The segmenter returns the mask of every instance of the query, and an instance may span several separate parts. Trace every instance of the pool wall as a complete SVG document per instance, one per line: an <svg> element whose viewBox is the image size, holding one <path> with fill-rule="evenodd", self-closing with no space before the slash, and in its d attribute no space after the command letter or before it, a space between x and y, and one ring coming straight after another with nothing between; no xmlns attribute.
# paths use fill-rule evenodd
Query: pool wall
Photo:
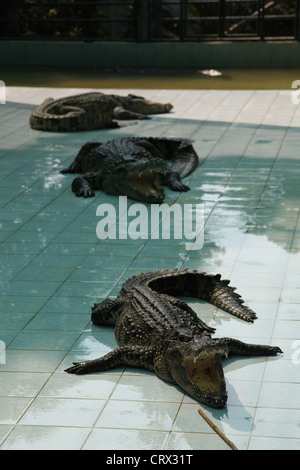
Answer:
<svg viewBox="0 0 300 470"><path fill-rule="evenodd" d="M0 65L34 66L39 65L49 66L112 67L158 67L162 68L173 67L203 67L207 68L220 67L270 67L295 67L300 66L300 42L294 41L249 41L193 42L134 43L126 42L90 42L72 41L2 40L0 44Z"/></svg>

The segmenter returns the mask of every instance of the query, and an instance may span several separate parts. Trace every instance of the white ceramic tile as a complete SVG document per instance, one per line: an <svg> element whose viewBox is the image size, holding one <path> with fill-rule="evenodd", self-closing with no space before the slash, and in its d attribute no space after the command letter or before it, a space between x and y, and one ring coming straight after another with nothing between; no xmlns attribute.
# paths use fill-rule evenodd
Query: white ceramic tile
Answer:
<svg viewBox="0 0 300 470"><path fill-rule="evenodd" d="M28 128L29 108L49 96L62 97L71 90L61 89L7 87L6 117L1 126L0 177L0 305L2 349L0 359L0 440L2 449L188 449L222 449L226 446L198 414L199 404L174 386L162 381L146 370L121 367L104 373L85 376L69 376L63 371L74 361L93 359L118 347L112 330L94 327L89 321L91 306L109 294L116 295L122 282L117 279L128 269L123 279L143 269L182 266L227 276L259 318L252 326L202 302L191 300L190 305L212 326L217 327L216 336L230 336L253 343L268 343L280 346L285 355L277 357L230 358L223 362L229 398L225 410L206 410L208 417L241 449L299 449L299 306L300 244L299 201L299 112L291 102L288 90L143 90L146 97L174 103L174 111L168 118L154 117L123 129L66 134L36 132ZM167 189L167 203L177 200L184 203L204 202L206 219L204 249L187 253L181 240L150 241L143 250L144 241L100 243L96 236L96 208L100 202L110 202L112 197L100 192L92 201L75 198L70 188L71 179L57 173L72 160L79 147L86 141L141 134L193 138L201 163L189 179L191 191L180 195ZM105 90L109 92L122 94L122 90Z"/></svg>

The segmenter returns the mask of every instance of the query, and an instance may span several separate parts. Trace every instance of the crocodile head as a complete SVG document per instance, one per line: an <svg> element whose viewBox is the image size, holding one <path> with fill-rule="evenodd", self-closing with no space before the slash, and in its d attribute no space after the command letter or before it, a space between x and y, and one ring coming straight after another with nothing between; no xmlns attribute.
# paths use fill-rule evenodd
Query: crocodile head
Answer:
<svg viewBox="0 0 300 470"><path fill-rule="evenodd" d="M168 103L162 103L156 102L146 99L142 97L129 94L126 98L126 102L125 106L128 110L142 114L154 114L165 113L169 112L173 108L172 104Z"/></svg>
<svg viewBox="0 0 300 470"><path fill-rule="evenodd" d="M221 358L228 353L226 346L219 344L217 340L213 340L205 336L195 336L190 340L185 342L175 341L170 342L170 346L166 352L166 361L169 372L175 382L191 396L198 401L215 408L222 408L226 405L227 399L227 394Z"/></svg>
<svg viewBox="0 0 300 470"><path fill-rule="evenodd" d="M126 195L136 200L151 203L161 203L163 200L165 195L161 179L166 170L166 164L161 158L154 158L149 161L148 159L141 157L138 161L136 158L128 156L129 157L123 156L124 162L114 169L110 178L109 184L114 187L115 194L121 194Z"/></svg>

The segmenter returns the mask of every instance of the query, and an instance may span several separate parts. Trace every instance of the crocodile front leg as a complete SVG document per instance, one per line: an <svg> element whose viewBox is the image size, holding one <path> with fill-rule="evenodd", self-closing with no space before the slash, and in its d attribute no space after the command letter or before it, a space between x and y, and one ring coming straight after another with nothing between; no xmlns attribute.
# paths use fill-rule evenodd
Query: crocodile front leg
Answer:
<svg viewBox="0 0 300 470"><path fill-rule="evenodd" d="M283 352L279 347L275 346L255 344L249 344L235 339L229 338L221 338L220 340L216 338L216 342L221 345L227 345L228 349L229 355L234 355L255 356L270 356L279 354Z"/></svg>
<svg viewBox="0 0 300 470"><path fill-rule="evenodd" d="M79 363L73 363L74 365L64 371L65 372L78 375L87 374L87 373L104 371L121 366L125 366L142 367L150 370L154 370L153 363L153 352L150 347L136 346L124 346L114 350L102 357L92 360L86 361Z"/></svg>
<svg viewBox="0 0 300 470"><path fill-rule="evenodd" d="M101 189L102 187L101 181L99 177L96 173L87 173L82 176L75 178L72 183L72 190L75 194L78 197L82 197L86 198L95 196L94 189Z"/></svg>

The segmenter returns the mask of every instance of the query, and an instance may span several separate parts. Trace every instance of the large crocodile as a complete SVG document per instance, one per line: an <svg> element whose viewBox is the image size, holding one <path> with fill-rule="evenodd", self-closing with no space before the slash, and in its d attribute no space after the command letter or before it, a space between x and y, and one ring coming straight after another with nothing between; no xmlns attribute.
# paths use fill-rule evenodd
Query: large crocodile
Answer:
<svg viewBox="0 0 300 470"><path fill-rule="evenodd" d="M165 197L163 185L168 185L173 191L186 191L190 188L182 183L181 179L193 171L198 164L198 158L190 140L175 138L133 137L131 138L120 138L111 140L105 143L95 142L89 142L82 147L75 159L68 168L61 171L63 173L83 173L83 175L74 179L72 185L72 189L76 196L89 197L95 196L94 190L103 189L106 193L114 195L126 195L136 200L153 203L161 203ZM170 161L170 167L166 162Z"/></svg>
<svg viewBox="0 0 300 470"><path fill-rule="evenodd" d="M33 109L29 122L32 128L38 130L60 132L81 131L98 129L116 127L120 126L113 119L121 120L140 119L146 119L148 114L168 113L174 107L169 103L162 103L151 101L142 97L129 94L128 96L108 95L98 92L90 92L59 99L47 98L37 107Z"/></svg>
<svg viewBox="0 0 300 470"><path fill-rule="evenodd" d="M194 297L202 299L248 322L253 322L257 315L245 305L243 301L226 280L221 280L221 275L208 275L197 271L181 270L162 270L138 275L125 282L116 300L107 299L92 308L92 322L96 325L115 325L115 335L120 347L97 359L73 364L66 372L76 374L104 371L119 366L131 366L142 367L155 372L157 376L167 381L178 385L187 393L199 401L212 407L219 408L226 406L227 395L221 357L231 355L275 355L282 352L279 347L266 345L246 344L236 339L226 338L212 339L211 335L215 330L203 322L187 304L172 295Z"/></svg>

